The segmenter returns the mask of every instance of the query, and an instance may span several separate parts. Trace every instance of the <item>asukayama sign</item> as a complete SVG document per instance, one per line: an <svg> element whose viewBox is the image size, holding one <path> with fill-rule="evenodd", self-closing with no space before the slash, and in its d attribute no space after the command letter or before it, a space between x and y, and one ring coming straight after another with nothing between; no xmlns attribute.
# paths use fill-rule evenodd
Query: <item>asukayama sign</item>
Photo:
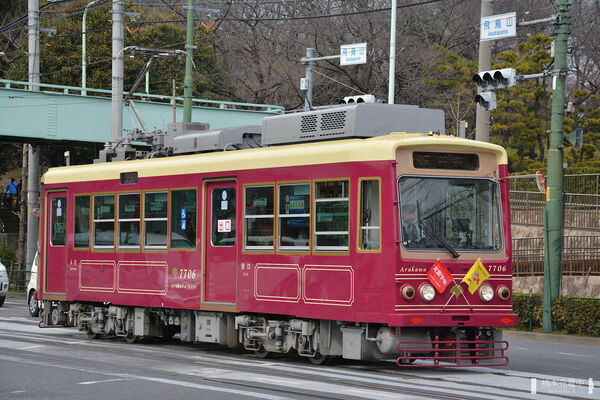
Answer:
<svg viewBox="0 0 600 400"><path fill-rule="evenodd" d="M480 40L483 41L495 40L510 37L516 36L516 12L509 13L491 16L481 18L480 33Z"/></svg>

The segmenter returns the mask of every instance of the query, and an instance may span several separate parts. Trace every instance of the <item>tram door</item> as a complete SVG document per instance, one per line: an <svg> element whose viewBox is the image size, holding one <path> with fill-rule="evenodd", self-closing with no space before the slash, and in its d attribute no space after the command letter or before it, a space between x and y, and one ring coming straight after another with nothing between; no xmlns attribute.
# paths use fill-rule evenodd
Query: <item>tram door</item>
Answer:
<svg viewBox="0 0 600 400"><path fill-rule="evenodd" d="M236 219L236 182L220 182L218 183L208 183L206 187L206 214L205 219L206 238L205 289L204 302L218 302L235 303L236 297L237 234Z"/></svg>
<svg viewBox="0 0 600 400"><path fill-rule="evenodd" d="M46 242L45 273L45 293L66 293L67 264L66 257L66 236L68 209L67 192L55 192L53 193L48 193L45 204L46 233L47 237Z"/></svg>

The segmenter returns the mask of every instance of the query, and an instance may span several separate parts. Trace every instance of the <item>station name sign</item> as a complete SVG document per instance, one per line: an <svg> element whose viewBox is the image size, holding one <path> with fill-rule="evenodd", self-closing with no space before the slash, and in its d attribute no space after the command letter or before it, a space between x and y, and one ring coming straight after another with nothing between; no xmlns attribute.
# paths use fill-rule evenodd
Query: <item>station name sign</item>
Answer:
<svg viewBox="0 0 600 400"><path fill-rule="evenodd" d="M480 33L480 40L485 41L501 39L516 36L516 12L509 13L491 16L481 18Z"/></svg>
<svg viewBox="0 0 600 400"><path fill-rule="evenodd" d="M345 45L340 46L340 65L348 65L365 64L367 59L367 42L361 43Z"/></svg>

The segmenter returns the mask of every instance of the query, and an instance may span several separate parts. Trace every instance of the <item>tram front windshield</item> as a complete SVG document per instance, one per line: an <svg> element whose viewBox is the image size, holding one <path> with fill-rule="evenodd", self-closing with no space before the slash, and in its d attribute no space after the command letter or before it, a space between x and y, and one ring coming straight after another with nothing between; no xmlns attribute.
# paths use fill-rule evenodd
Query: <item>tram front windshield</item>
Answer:
<svg viewBox="0 0 600 400"><path fill-rule="evenodd" d="M502 236L498 187L498 183L490 179L404 176L399 178L401 233L403 246L410 250L438 250L445 251L449 246L456 251L480 251L499 252L502 247Z"/></svg>

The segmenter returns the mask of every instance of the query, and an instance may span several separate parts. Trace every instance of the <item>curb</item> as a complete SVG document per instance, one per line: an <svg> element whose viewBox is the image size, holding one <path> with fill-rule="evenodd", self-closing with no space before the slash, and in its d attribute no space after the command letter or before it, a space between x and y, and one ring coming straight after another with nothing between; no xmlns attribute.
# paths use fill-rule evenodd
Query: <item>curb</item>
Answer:
<svg viewBox="0 0 600 400"><path fill-rule="evenodd" d="M503 339L520 339L544 342L565 343L592 346L600 346L600 338L579 336L564 335L560 335L523 331L503 330Z"/></svg>

